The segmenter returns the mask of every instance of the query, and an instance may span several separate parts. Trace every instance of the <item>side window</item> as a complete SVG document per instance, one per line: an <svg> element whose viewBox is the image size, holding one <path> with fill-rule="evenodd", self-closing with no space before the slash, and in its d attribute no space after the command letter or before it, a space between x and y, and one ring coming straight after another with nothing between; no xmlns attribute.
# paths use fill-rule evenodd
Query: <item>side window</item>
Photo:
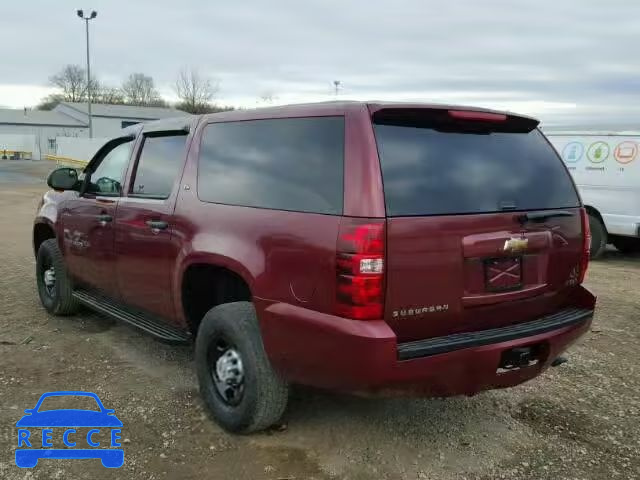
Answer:
<svg viewBox="0 0 640 480"><path fill-rule="evenodd" d="M109 195L118 195L121 193L123 177L130 158L133 141L128 141L117 146L110 151L102 160L95 170L91 173L90 182L87 187L87 191L91 193Z"/></svg>
<svg viewBox="0 0 640 480"><path fill-rule="evenodd" d="M135 173L130 194L134 196L140 196L163 199L168 198L181 170L185 156L186 133L145 136Z"/></svg>
<svg viewBox="0 0 640 480"><path fill-rule="evenodd" d="M198 195L201 200L217 203L275 209L328 214L342 214L343 198L344 118L336 116L258 120L210 124L206 126L201 146L198 171Z"/></svg>

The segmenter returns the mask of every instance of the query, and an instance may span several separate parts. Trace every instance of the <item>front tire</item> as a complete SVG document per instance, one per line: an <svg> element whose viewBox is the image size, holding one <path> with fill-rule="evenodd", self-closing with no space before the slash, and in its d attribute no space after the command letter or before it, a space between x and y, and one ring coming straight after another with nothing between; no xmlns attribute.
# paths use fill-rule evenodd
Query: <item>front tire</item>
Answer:
<svg viewBox="0 0 640 480"><path fill-rule="evenodd" d="M249 433L265 429L278 422L285 410L288 398L288 385L272 368L265 352L254 307L250 302L234 302L213 307L204 317L197 332L195 351L195 360L200 389L204 401L216 421L226 430L235 433Z"/></svg>
<svg viewBox="0 0 640 480"><path fill-rule="evenodd" d="M57 243L56 238L46 240L41 244L38 250L36 262L36 276L38 293L42 304L49 313L62 316L75 314L78 309L78 303L72 295L73 292L72 283L64 264L64 260Z"/></svg>

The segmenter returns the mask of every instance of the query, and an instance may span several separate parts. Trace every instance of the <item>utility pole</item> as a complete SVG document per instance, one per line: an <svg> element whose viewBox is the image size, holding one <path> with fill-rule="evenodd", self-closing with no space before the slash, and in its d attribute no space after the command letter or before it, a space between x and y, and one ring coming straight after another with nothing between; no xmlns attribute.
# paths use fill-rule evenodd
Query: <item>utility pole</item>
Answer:
<svg viewBox="0 0 640 480"><path fill-rule="evenodd" d="M89 138L93 137L92 119L91 102L91 93L92 95L91 87L90 62L89 34L89 21L97 17L97 11L91 11L91 14L87 17L84 16L83 10L79 9L77 12L77 16L85 21L86 27L86 50L87 72L87 101L88 107L89 129Z"/></svg>
<svg viewBox="0 0 640 480"><path fill-rule="evenodd" d="M333 82L335 89L335 94L336 98L337 98L340 86L341 86L341 81L339 80L334 80Z"/></svg>

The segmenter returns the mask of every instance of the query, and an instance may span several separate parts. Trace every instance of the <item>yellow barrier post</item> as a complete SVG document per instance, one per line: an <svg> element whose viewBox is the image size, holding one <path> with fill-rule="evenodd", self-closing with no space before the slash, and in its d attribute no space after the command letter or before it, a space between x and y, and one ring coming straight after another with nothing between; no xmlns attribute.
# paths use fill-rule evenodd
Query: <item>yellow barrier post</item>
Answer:
<svg viewBox="0 0 640 480"><path fill-rule="evenodd" d="M88 161L84 160L80 160L67 157L52 155L45 155L45 159L55 161L57 165L61 165L73 167L82 168L87 165Z"/></svg>

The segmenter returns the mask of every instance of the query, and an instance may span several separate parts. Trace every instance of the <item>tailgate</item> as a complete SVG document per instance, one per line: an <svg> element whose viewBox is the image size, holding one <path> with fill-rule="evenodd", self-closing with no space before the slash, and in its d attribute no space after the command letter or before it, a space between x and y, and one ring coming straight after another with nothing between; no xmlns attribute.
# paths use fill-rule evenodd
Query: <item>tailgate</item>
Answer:
<svg viewBox="0 0 640 480"><path fill-rule="evenodd" d="M531 119L494 113L440 109L407 109L378 110L373 116L383 179L387 213L385 318L402 342L468 331L483 330L531 320L554 311L567 303L571 289L578 284L584 245L579 198L574 185L562 162Z"/></svg>
<svg viewBox="0 0 640 480"><path fill-rule="evenodd" d="M385 317L402 342L466 331L474 331L498 327L534 319L553 311L566 303L570 287L576 284L582 249L582 235L579 209L571 209L573 216L552 218L543 224L521 227L516 215L508 213L461 216L396 218L387 219L387 284Z"/></svg>

